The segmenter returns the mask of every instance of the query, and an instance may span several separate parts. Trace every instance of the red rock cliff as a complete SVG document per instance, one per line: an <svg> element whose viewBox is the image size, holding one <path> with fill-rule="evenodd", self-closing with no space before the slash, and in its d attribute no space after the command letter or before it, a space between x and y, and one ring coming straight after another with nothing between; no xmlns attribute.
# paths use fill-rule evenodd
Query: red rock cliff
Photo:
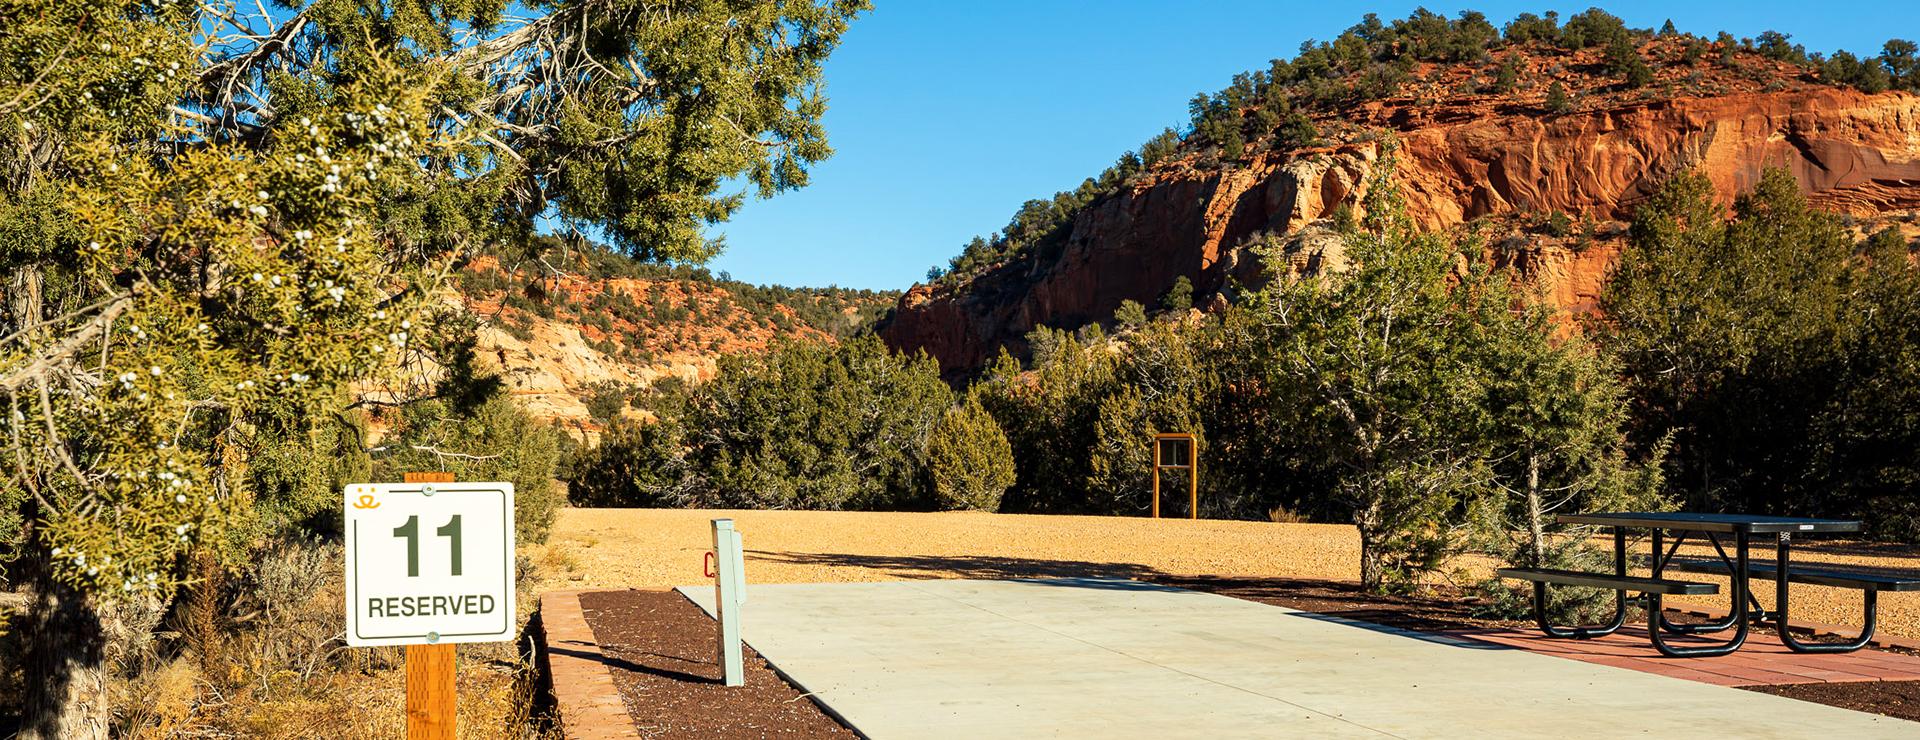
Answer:
<svg viewBox="0 0 1920 740"><path fill-rule="evenodd" d="M1486 106L1446 115L1375 106L1356 116L1363 124L1395 130L1401 145L1396 173L1412 215L1427 228L1447 228L1481 216L1557 211L1604 220L1623 219L1670 174L1692 167L1708 176L1726 200L1754 185L1767 167L1786 167L1820 207L1864 217L1920 209L1920 97L1896 92L1871 95L1845 89L1819 87L1779 92L1649 101L1550 116L1516 106ZM954 286L918 286L904 296L881 335L897 349L926 349L951 372L981 368L1003 345L1019 350L1024 334L1038 325L1070 328L1108 318L1124 299L1152 305L1181 275L1192 279L1198 296L1220 288L1231 275L1246 283L1258 278L1257 261L1240 247L1257 234L1291 235L1357 197L1378 157L1378 144L1359 141L1334 147L1263 155L1230 169L1158 168L1146 179L1079 212L1063 249L1051 257L1013 261ZM1551 246L1526 249L1513 263L1543 281L1550 299L1563 308L1579 308L1596 295L1616 249L1606 244L1578 253Z"/></svg>

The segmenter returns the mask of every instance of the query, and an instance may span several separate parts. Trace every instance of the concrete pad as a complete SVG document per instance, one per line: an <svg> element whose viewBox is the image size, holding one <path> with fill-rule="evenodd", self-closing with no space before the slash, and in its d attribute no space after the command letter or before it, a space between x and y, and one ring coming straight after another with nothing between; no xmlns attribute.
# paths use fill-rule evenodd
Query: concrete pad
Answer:
<svg viewBox="0 0 1920 740"><path fill-rule="evenodd" d="M1920 724L1746 691L1537 654L1471 641L1386 628L1221 596L1131 581L1066 579L750 585L742 632L751 646L850 725L872 738L1079 737L1126 738L1321 736L1325 737L1485 737L1701 735L1755 737L1916 737ZM713 588L701 585L680 590L712 614Z"/></svg>

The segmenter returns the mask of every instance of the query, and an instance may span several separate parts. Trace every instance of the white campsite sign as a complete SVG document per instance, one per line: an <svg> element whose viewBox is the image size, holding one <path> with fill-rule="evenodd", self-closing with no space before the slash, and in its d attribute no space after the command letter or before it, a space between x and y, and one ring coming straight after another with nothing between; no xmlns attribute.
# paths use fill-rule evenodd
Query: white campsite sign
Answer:
<svg viewBox="0 0 1920 740"><path fill-rule="evenodd" d="M350 646L432 644L513 640L516 618L514 575L514 491L511 482L350 484L344 489L346 638Z"/></svg>

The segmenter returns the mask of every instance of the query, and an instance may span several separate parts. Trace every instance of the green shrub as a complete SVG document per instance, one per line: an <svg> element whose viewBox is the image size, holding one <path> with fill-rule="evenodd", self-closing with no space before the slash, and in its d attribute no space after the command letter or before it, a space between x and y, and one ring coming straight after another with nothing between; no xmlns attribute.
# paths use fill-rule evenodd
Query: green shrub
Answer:
<svg viewBox="0 0 1920 740"><path fill-rule="evenodd" d="M969 397L965 402L946 411L928 437L926 457L934 502L939 509L997 511L1003 494L1016 480L1010 444L998 425L976 398Z"/></svg>
<svg viewBox="0 0 1920 740"><path fill-rule="evenodd" d="M1194 290L1191 280L1183 275L1176 278L1175 283L1162 298L1162 305L1165 309L1178 313L1184 313L1192 307Z"/></svg>
<svg viewBox="0 0 1920 740"><path fill-rule="evenodd" d="M1557 114L1569 112L1572 108L1572 104L1565 86L1557 80L1550 85L1545 98L1545 107L1549 112Z"/></svg>
<svg viewBox="0 0 1920 740"><path fill-rule="evenodd" d="M553 482L563 446L560 433L524 414L504 392L495 391L476 407L462 409L435 400L410 405L375 457L374 480L398 481L407 471L450 471L460 480L513 482L515 489L515 523L520 542L544 542L563 498Z"/></svg>
<svg viewBox="0 0 1920 740"><path fill-rule="evenodd" d="M1490 88L1492 92L1503 94L1511 93L1518 87L1520 72L1520 54L1509 54L1504 57L1497 68Z"/></svg>
<svg viewBox="0 0 1920 740"><path fill-rule="evenodd" d="M937 363L924 355L893 354L876 336L865 335L837 344L799 340L780 341L762 355L731 355L721 358L715 378L687 389L682 397L666 392L645 401L659 423L617 424L596 450L584 453L569 479L577 500L600 504L823 509L897 509L926 507L925 449L929 432L951 402L952 392L940 378Z"/></svg>

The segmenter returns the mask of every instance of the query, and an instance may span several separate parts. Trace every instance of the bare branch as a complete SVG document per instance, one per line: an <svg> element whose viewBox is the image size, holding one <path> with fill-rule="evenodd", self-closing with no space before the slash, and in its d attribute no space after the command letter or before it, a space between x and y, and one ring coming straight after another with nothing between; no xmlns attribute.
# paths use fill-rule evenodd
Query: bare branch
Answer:
<svg viewBox="0 0 1920 740"><path fill-rule="evenodd" d="M109 324L131 307L134 294L130 292L109 300L102 311L80 327L77 331L61 340L31 355L31 361L0 375L0 390L11 393L51 370L72 365L72 361L87 344L102 335Z"/></svg>

